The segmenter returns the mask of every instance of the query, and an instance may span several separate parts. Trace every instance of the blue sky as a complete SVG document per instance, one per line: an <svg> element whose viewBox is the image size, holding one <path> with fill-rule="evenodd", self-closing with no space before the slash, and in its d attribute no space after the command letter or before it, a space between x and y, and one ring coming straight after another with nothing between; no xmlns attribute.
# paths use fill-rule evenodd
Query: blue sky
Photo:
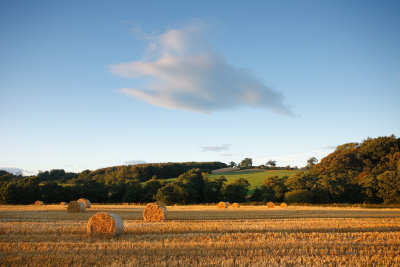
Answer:
<svg viewBox="0 0 400 267"><path fill-rule="evenodd" d="M333 151L335 146L348 142L360 142L368 137L399 135L400 129L400 3L396 1L201 1L194 3L179 1L0 1L0 133L0 167L14 167L33 172L61 168L72 172L138 162L229 161L239 162L246 157L252 157L255 164L262 164L271 159L281 165L304 166L308 158L314 156L320 159Z"/></svg>

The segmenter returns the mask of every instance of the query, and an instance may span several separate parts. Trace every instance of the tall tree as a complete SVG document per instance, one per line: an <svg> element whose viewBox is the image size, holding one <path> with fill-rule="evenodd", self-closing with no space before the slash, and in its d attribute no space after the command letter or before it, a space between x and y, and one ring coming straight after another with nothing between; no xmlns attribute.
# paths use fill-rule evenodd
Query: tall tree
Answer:
<svg viewBox="0 0 400 267"><path fill-rule="evenodd" d="M276 165L276 161L270 160L266 163L266 166L273 167L277 166Z"/></svg>
<svg viewBox="0 0 400 267"><path fill-rule="evenodd" d="M239 178L234 181L225 185L223 192L224 199L230 202L245 202L248 191L248 189L250 185L248 181L243 178Z"/></svg>
<svg viewBox="0 0 400 267"><path fill-rule="evenodd" d="M309 169L310 169L318 162L317 158L313 157L311 157L311 158L307 160L307 164L306 168Z"/></svg>
<svg viewBox="0 0 400 267"><path fill-rule="evenodd" d="M251 168L253 163L251 158L246 158L242 160L240 164L241 167L246 168Z"/></svg>

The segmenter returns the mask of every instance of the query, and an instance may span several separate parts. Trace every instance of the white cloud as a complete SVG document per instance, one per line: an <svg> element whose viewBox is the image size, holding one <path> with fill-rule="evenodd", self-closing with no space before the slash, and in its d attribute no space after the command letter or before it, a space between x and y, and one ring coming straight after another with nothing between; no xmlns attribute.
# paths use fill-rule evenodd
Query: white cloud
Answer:
<svg viewBox="0 0 400 267"><path fill-rule="evenodd" d="M33 175L36 173L32 171L31 171L18 168L5 168L1 167L0 170L3 170L13 174L16 175L22 174L24 176L28 176Z"/></svg>
<svg viewBox="0 0 400 267"><path fill-rule="evenodd" d="M132 31L141 35L148 43L145 60L136 61L111 65L110 70L114 74L130 78L144 79L150 84L145 88L123 88L119 91L153 105L169 108L204 113L210 113L217 110L226 109L231 109L243 106L266 108L280 114L293 116L291 109L284 103L284 99L281 93L271 89L249 72L231 65L224 57L216 53L207 43L203 37L204 23L190 25L182 29L171 29L162 34L154 35L146 35L136 28Z"/></svg>
<svg viewBox="0 0 400 267"><path fill-rule="evenodd" d="M123 164L126 165L135 165L148 163L147 161L141 160L133 160L129 161L124 161Z"/></svg>
<svg viewBox="0 0 400 267"><path fill-rule="evenodd" d="M271 158L257 158L253 159L255 165L260 164L265 164L269 159L276 160L278 166L287 166L285 165L297 166L301 167L306 165L307 164L307 160L311 158L311 157L315 157L319 160L317 161L320 162L322 158L326 157L328 155L333 152L331 148L326 147L324 148L319 150L311 151L303 153L299 153L286 155L278 155L274 156Z"/></svg>
<svg viewBox="0 0 400 267"><path fill-rule="evenodd" d="M210 146L202 147L202 152L207 152L211 151L215 152L229 150L231 145L232 144L222 144L224 145L216 146Z"/></svg>

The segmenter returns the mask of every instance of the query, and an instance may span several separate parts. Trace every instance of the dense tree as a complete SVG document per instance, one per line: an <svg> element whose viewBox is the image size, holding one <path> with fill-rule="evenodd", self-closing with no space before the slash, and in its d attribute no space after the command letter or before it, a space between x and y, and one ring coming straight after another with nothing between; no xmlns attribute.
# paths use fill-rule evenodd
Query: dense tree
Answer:
<svg viewBox="0 0 400 267"><path fill-rule="evenodd" d="M142 202L152 202L155 200L154 197L158 191L159 189L163 187L164 183L162 180L158 180L156 176L152 176L154 177L150 180L148 180L145 184L143 188L142 197Z"/></svg>
<svg viewBox="0 0 400 267"><path fill-rule="evenodd" d="M187 193L187 198L185 202L188 203L200 203L204 202L204 194L205 184L204 180L203 175L200 170L201 169L193 169L184 173L179 176L177 182L182 185Z"/></svg>
<svg viewBox="0 0 400 267"><path fill-rule="evenodd" d="M307 164L306 168L309 169L310 169L318 162L317 158L313 157L311 157L311 158L307 160Z"/></svg>
<svg viewBox="0 0 400 267"><path fill-rule="evenodd" d="M309 191L307 190L294 190L286 193L284 198L286 202L291 203L308 203L312 202L313 198L313 194Z"/></svg>
<svg viewBox="0 0 400 267"><path fill-rule="evenodd" d="M236 201L246 201L249 184L246 180L240 179L228 184L224 176L214 179L208 178L206 172L228 166L220 162L187 162L185 163L164 163L121 166L100 169L93 171L86 170L79 174L69 173L58 169L39 173L37 176L27 177L12 174L5 171L0 171L0 202L8 204L30 204L37 200L41 200L48 203L73 200L82 197L87 198L94 202L150 202L156 199L171 203L179 203L183 204L209 202L216 202L224 199L232 202ZM289 202L332 203L400 203L400 184L399 180L400 166L400 139L392 135L388 137L369 138L360 143L349 143L338 146L335 151L324 158L318 164L314 158L309 159L307 171L299 173L289 178L268 177L262 186L254 190L251 200L256 201L280 201L284 199ZM248 168L252 166L252 159L246 158L239 164L243 168ZM165 184L164 179L178 177L176 182ZM267 164L272 167L276 163L270 160ZM71 184L68 186L60 186L61 183Z"/></svg>
<svg viewBox="0 0 400 267"><path fill-rule="evenodd" d="M108 200L107 197L108 196L106 186L102 183L92 180L86 180L84 181L80 181L75 185L72 187L74 192L74 194L73 198L76 199L82 198L86 198L92 201L93 202L105 202Z"/></svg>
<svg viewBox="0 0 400 267"><path fill-rule="evenodd" d="M69 200L70 197L67 190L63 190L65 188L59 185L55 182L53 181L49 181L51 182L46 182L42 185L40 187L40 199L45 201L47 203L58 203L60 202Z"/></svg>
<svg viewBox="0 0 400 267"><path fill-rule="evenodd" d="M251 168L253 163L251 158L246 158L242 160L240 164L241 167L244 168Z"/></svg>
<svg viewBox="0 0 400 267"><path fill-rule="evenodd" d="M398 203L400 203L400 178L397 172L393 171L387 171L377 176L378 184L378 188L379 188L377 193L378 197L382 198L385 204Z"/></svg>
<svg viewBox="0 0 400 267"><path fill-rule="evenodd" d="M270 160L266 163L267 168L268 167L275 167L276 165L276 161Z"/></svg>
<svg viewBox="0 0 400 267"><path fill-rule="evenodd" d="M287 189L285 185L285 181L289 178L286 176L280 178L277 176L270 176L272 177L267 177L264 181L263 185L260 187L255 189L253 194L251 198L252 201L262 202L275 201L283 201L285 193Z"/></svg>
<svg viewBox="0 0 400 267"><path fill-rule="evenodd" d="M222 192L225 182L227 182L226 178L223 176L218 177L220 178L216 178L212 180L205 178L204 201L207 203L213 203L221 201L223 199Z"/></svg>
<svg viewBox="0 0 400 267"><path fill-rule="evenodd" d="M125 190L124 194L122 198L122 202L140 202L141 200L142 188L141 183L138 179L134 179L127 182L126 182L125 186Z"/></svg>
<svg viewBox="0 0 400 267"><path fill-rule="evenodd" d="M159 189L157 193L154 197L155 199L164 203L167 205L176 204L174 203L182 204L186 204L186 202L188 198L188 194L182 186L177 183L172 182L174 183L169 183L167 184L163 187Z"/></svg>
<svg viewBox="0 0 400 267"><path fill-rule="evenodd" d="M231 202L245 202L247 197L248 189L250 185L248 181L243 178L238 178L232 182L225 185L223 189L223 194L224 200Z"/></svg>

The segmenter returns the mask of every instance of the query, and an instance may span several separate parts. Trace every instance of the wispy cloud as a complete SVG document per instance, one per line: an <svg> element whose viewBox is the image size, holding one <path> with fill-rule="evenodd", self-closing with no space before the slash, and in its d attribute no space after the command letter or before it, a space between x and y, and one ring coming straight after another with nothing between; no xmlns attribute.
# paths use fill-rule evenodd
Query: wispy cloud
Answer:
<svg viewBox="0 0 400 267"><path fill-rule="evenodd" d="M33 171L26 170L18 168L11 168L1 167L0 170L3 170L13 174L16 175L23 174L21 175L27 176L35 174Z"/></svg>
<svg viewBox="0 0 400 267"><path fill-rule="evenodd" d="M231 144L222 144L224 145L216 146L210 146L202 147L202 152L216 152L228 150L230 149Z"/></svg>
<svg viewBox="0 0 400 267"><path fill-rule="evenodd" d="M142 160L132 160L130 161L124 161L123 164L126 165L135 165L148 163L146 161Z"/></svg>
<svg viewBox="0 0 400 267"><path fill-rule="evenodd" d="M221 55L214 51L203 36L204 23L196 23L181 29L171 29L162 34L154 35L146 35L136 27L133 32L142 35L142 39L146 40L148 44L143 60L117 64L110 66L111 73L125 77L145 79L148 84L145 88L123 88L119 91L153 105L169 108L204 113L210 113L217 110L237 108L243 106L266 108L283 115L293 116L291 109L285 104L283 95L267 86L249 71L233 66Z"/></svg>

